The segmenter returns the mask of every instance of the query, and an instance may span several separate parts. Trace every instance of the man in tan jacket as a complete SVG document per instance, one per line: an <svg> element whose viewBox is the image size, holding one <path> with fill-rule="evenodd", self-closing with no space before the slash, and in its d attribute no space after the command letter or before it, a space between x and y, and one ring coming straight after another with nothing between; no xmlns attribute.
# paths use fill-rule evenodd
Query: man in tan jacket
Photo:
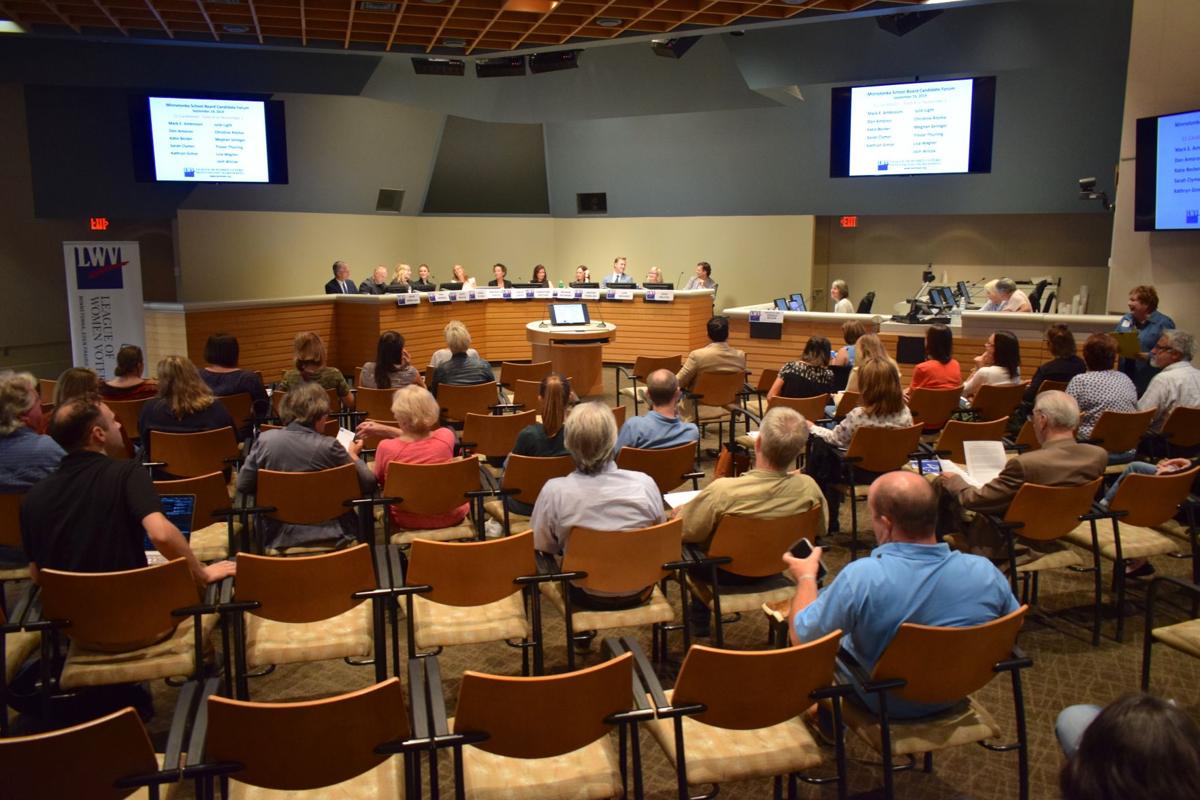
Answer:
<svg viewBox="0 0 1200 800"><path fill-rule="evenodd" d="M959 475L943 474L938 479L943 491L956 498L962 509L985 514L1003 515L1023 484L1030 483L1052 486L1077 486L1093 480L1102 474L1108 464L1108 454L1102 447L1076 442L1074 432L1079 423L1080 411L1075 399L1061 391L1046 391L1038 394L1031 420L1041 448L1011 459L996 478L979 488L970 487ZM984 520L978 519L966 529L966 550L996 560L1008 557L1003 535ZM1023 546L1029 548L1032 543L1020 539Z"/></svg>
<svg viewBox="0 0 1200 800"><path fill-rule="evenodd" d="M680 388L686 390L691 388L700 372L744 372L746 367L746 357L744 352L731 347L727 343L729 332L729 319L724 316L714 316L707 322L707 334L711 344L704 347L691 351L676 377Z"/></svg>

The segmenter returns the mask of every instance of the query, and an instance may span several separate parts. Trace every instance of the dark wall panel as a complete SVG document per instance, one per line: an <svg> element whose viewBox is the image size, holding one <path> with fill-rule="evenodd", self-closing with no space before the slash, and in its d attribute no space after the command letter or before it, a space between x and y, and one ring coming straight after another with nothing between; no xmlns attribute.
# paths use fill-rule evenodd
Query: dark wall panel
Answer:
<svg viewBox="0 0 1200 800"><path fill-rule="evenodd" d="M543 128L540 124L494 123L447 116L424 208L425 213L447 213L544 214L549 212Z"/></svg>

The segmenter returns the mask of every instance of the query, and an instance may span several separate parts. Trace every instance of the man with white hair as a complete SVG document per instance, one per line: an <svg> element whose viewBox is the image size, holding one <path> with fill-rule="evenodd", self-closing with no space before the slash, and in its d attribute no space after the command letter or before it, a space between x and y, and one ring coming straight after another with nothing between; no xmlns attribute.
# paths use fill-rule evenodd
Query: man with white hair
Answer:
<svg viewBox="0 0 1200 800"><path fill-rule="evenodd" d="M1137 406L1139 411L1157 407L1157 412L1150 428L1151 431L1159 431L1171 411L1178 406L1200 407L1200 371L1193 366L1194 338L1191 334L1180 330L1164 330L1150 352L1151 365L1162 370L1152 378Z"/></svg>
<svg viewBox="0 0 1200 800"><path fill-rule="evenodd" d="M578 404L565 421L564 445L573 458L577 469L569 475L547 481L537 499L530 521L536 549L559 558L568 550L571 530L576 527L615 531L648 527L665 521L661 495L653 479L644 473L618 468L613 460L618 430L612 410L601 402ZM587 591L571 585L571 602L581 607L597 609L634 607L648 597L653 586L628 596Z"/></svg>
<svg viewBox="0 0 1200 800"><path fill-rule="evenodd" d="M985 289L989 301L982 309L983 311L1006 312L1029 312L1034 310L1027 295L1016 287L1016 283L1010 278L1002 278L987 282Z"/></svg>
<svg viewBox="0 0 1200 800"><path fill-rule="evenodd" d="M439 384L470 385L485 383L495 380L494 373L489 363L481 358L471 346L471 336L466 326L461 321L453 320L445 326L445 337L451 356L437 366L431 378L429 390L436 398Z"/></svg>
<svg viewBox="0 0 1200 800"><path fill-rule="evenodd" d="M970 487L960 475L943 473L937 480L947 494L955 497L963 509L985 514L1004 515L1023 483L1064 487L1077 486L1093 480L1103 473L1108 463L1108 452L1099 446L1077 442L1074 435L1081 414L1074 398L1062 391L1044 391L1037 396L1031 422L1041 449L1026 452L1009 461L999 475L980 488ZM1007 558L1005 540L995 528L980 518L966 530L966 550L998 560ZM1031 549L1029 541L1021 540L1024 546Z"/></svg>

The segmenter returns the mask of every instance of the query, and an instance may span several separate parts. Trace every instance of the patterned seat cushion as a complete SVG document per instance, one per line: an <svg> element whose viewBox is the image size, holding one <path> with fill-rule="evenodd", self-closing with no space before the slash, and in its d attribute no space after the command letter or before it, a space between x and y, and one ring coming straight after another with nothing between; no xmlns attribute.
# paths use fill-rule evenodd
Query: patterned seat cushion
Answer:
<svg viewBox="0 0 1200 800"><path fill-rule="evenodd" d="M29 566L27 566L4 569L0 569L0 581L21 580L26 580L30 578Z"/></svg>
<svg viewBox="0 0 1200 800"><path fill-rule="evenodd" d="M725 729L702 723L690 717L684 717L683 726L688 785L718 783L779 775L806 769L821 763L822 759L819 747L799 717L765 728L746 730ZM677 762L674 733L674 721L670 719L656 719L645 724L674 766ZM667 691L668 699L674 693Z"/></svg>
<svg viewBox="0 0 1200 800"><path fill-rule="evenodd" d="M133 651L117 653L90 650L72 640L62 672L60 682L63 689L146 681L170 677L188 676L194 672L194 623L191 617L180 622L169 637L158 643ZM201 628L206 656L211 653L211 636L217 622L217 615L209 614L201 616Z"/></svg>
<svg viewBox="0 0 1200 800"><path fill-rule="evenodd" d="M11 681L16 672L24 663L29 656L40 645L40 633L22 631L5 634L5 671L6 681Z"/></svg>
<svg viewBox="0 0 1200 800"><path fill-rule="evenodd" d="M371 603L366 601L340 615L311 623L287 623L270 620L248 613L246 621L246 656L249 669L272 664L303 663L345 657L364 657L371 654L373 647Z"/></svg>
<svg viewBox="0 0 1200 800"><path fill-rule="evenodd" d="M525 613L521 589L501 600L483 606L454 606L434 602L418 595L414 597L413 612L416 644L421 650L436 647L528 638L530 629Z"/></svg>
<svg viewBox="0 0 1200 800"><path fill-rule="evenodd" d="M463 749L465 796L470 800L525 800L531 796L542 800L597 800L622 796L619 759L608 735L582 748L565 754L543 759L524 759L499 756L469 745ZM452 717L449 722L452 731L454 721Z"/></svg>
<svg viewBox="0 0 1200 800"><path fill-rule="evenodd" d="M1002 732L988 711L973 698L968 698L968 704L938 715L914 720L892 720L890 724L893 756L930 752L999 737ZM880 726L877 717L857 703L849 702L843 704L844 721L849 728L877 752L881 751Z"/></svg>
<svg viewBox="0 0 1200 800"><path fill-rule="evenodd" d="M1187 653L1200 659L1200 618L1172 625L1152 629L1152 637L1176 649Z"/></svg>
<svg viewBox="0 0 1200 800"><path fill-rule="evenodd" d="M415 539L421 539L435 541L447 541L476 538L477 534L473 523L467 518L457 525L445 528L416 530L401 530L391 535L391 544L404 545L411 543Z"/></svg>
<svg viewBox="0 0 1200 800"><path fill-rule="evenodd" d="M205 562L210 562L222 560L228 557L229 526L225 522L221 521L193 531L190 538L189 543L198 560ZM232 523L235 538L240 536L243 528L241 521L236 520Z"/></svg>
<svg viewBox="0 0 1200 800"><path fill-rule="evenodd" d="M795 592L795 584L782 574L777 576L768 576L759 583L752 585L720 586L720 600L722 613L736 613L757 610L763 605L791 599ZM689 575L688 582L693 595L710 608L712 607L712 585L694 580Z"/></svg>
<svg viewBox="0 0 1200 800"><path fill-rule="evenodd" d="M1122 524L1119 529L1123 559L1134 559L1170 553L1178 550L1177 541L1150 528ZM1116 559L1115 539L1110 521L1104 520L1097 523L1097 539L1102 557L1111 561ZM1092 549L1091 525L1087 523L1083 523L1065 537L1070 542L1089 551Z"/></svg>
<svg viewBox="0 0 1200 800"><path fill-rule="evenodd" d="M404 764L402 756L396 755L389 758L373 769L341 783L306 791L287 791L268 789L253 786L230 779L230 800L274 800L311 798L311 800L372 800L378 798L399 798L404 796Z"/></svg>
<svg viewBox="0 0 1200 800"><path fill-rule="evenodd" d="M1071 548L1064 547L1046 553L1034 559L1022 562L1021 558L1029 556L1018 556L1018 563L1017 570L1018 574L1074 566L1082 565L1083 561L1078 552Z"/></svg>
<svg viewBox="0 0 1200 800"><path fill-rule="evenodd" d="M498 500L488 500L484 502L484 512L491 518L499 522L503 523L504 519L504 513L502 501ZM518 530L518 523L528 523L531 517L510 511L509 514L510 526L514 532Z"/></svg>
<svg viewBox="0 0 1200 800"><path fill-rule="evenodd" d="M662 622L671 622L674 618L674 610L656 584L649 599L641 604L632 608L607 611L601 611L573 608L573 627L576 632L624 627L644 626ZM565 605L563 601L559 583L540 583L540 588L543 594L550 599L560 613L565 613Z"/></svg>

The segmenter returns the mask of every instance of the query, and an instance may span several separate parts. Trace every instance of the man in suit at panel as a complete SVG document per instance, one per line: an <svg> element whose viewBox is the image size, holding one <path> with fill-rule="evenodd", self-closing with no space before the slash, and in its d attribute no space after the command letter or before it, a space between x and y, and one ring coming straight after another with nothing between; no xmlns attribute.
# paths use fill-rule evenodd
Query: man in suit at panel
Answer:
<svg viewBox="0 0 1200 800"><path fill-rule="evenodd" d="M744 372L746 367L746 357L743 351L730 347L727 343L729 332L729 319L724 316L713 316L707 323L707 334L711 344L691 352L676 376L681 389L690 389L701 372Z"/></svg>
<svg viewBox="0 0 1200 800"><path fill-rule="evenodd" d="M377 295L382 295L387 293L388 283L388 272L386 267L380 265L375 268L371 278L363 281L358 288L358 293Z"/></svg>
<svg viewBox="0 0 1200 800"><path fill-rule="evenodd" d="M627 260L623 255L614 259L613 264L613 271L605 280L605 284L626 283L634 283L632 277L627 274Z"/></svg>
<svg viewBox="0 0 1200 800"><path fill-rule="evenodd" d="M1075 439L1075 430L1079 424L1080 410L1074 398L1062 391L1046 391L1038 394L1031 420L1041 449L1023 453L1010 461L996 478L979 488L970 487L961 476L943 473L938 480L945 494L956 499L961 508L981 514L1004 515L1023 483L1066 487L1084 484L1100 476L1108 464L1108 452L1095 445L1079 443ZM997 560L1007 559L1005 539L994 526L977 517L966 529L965 550ZM1045 553L1033 551L1030 541L1020 540L1022 546L1031 550L1034 558ZM942 515L954 519L959 515ZM1046 543L1035 543L1044 548Z"/></svg>
<svg viewBox="0 0 1200 800"><path fill-rule="evenodd" d="M358 294L358 289L350 277L350 269L345 262L338 260L332 265L333 279L326 283L324 290L326 294Z"/></svg>

